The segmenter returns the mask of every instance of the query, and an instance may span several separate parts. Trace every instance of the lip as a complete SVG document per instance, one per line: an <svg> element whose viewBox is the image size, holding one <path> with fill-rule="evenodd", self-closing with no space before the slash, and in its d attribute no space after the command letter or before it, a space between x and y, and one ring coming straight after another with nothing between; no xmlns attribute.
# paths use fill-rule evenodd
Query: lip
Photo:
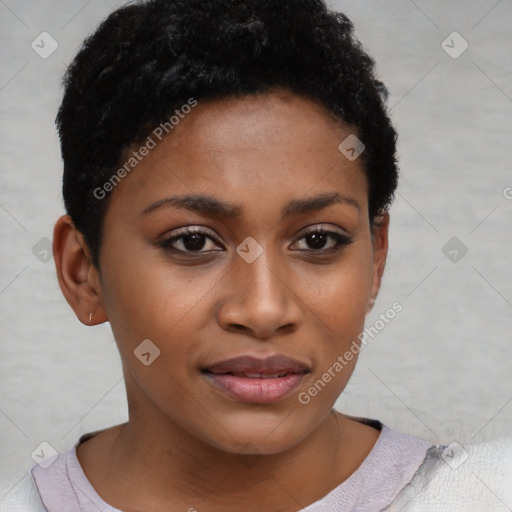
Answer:
<svg viewBox="0 0 512 512"><path fill-rule="evenodd" d="M291 394L300 384L305 376L311 371L308 366L292 358L279 354L263 358L246 355L215 363L201 369L202 374L219 390L233 400L250 403L268 404L278 402Z"/></svg>

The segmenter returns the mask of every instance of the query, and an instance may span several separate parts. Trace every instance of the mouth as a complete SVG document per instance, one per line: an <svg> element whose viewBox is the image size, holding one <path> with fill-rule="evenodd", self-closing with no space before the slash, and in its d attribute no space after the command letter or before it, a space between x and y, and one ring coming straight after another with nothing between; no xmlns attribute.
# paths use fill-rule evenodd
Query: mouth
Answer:
<svg viewBox="0 0 512 512"><path fill-rule="evenodd" d="M269 404L282 400L298 388L304 376L310 373L311 369L306 365L284 355L275 355L263 359L247 356L243 356L220 362L201 368L201 372L215 388L233 400L249 403Z"/></svg>

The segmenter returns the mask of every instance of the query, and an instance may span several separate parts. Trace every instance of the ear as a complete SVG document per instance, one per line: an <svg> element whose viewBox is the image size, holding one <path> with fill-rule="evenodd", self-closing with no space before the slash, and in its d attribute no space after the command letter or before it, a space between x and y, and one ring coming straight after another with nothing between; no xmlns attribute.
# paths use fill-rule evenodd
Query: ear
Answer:
<svg viewBox="0 0 512 512"><path fill-rule="evenodd" d="M372 310L379 291L386 262L388 250L388 234L390 218L389 217L389 213L386 212L375 219L374 224L371 228L373 252L373 264L372 283L369 301L367 307L367 314Z"/></svg>
<svg viewBox="0 0 512 512"><path fill-rule="evenodd" d="M70 216L64 215L59 218L55 224L53 238L53 252L58 280L62 293L80 321L86 325L95 325L107 321L108 317L102 303L99 272L92 263L89 250L82 234L76 229Z"/></svg>

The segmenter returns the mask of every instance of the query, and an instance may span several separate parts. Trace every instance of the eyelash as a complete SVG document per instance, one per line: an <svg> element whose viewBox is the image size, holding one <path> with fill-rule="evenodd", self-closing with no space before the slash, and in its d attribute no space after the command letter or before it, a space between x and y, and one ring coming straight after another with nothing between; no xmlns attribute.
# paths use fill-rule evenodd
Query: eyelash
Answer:
<svg viewBox="0 0 512 512"><path fill-rule="evenodd" d="M177 249L171 245L177 241L182 240L193 235L201 235L217 243L213 236L211 236L210 232L199 228L190 227L186 227L177 235L163 240L157 243L160 247L167 251L184 255L188 257L195 257L213 252L219 252L218 250L210 251L204 251L200 250L196 251ZM326 235L335 240L335 245L327 249L299 249L299 251L307 253L315 253L319 255L330 253L337 252L353 243L353 239L346 235L317 227L300 236L299 241L313 234Z"/></svg>

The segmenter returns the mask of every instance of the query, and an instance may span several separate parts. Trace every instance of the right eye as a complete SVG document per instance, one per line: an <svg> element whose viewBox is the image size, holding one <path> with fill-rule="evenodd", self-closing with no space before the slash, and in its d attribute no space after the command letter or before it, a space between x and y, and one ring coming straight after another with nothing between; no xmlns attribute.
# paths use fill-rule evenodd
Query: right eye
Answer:
<svg viewBox="0 0 512 512"><path fill-rule="evenodd" d="M158 245L166 250L179 253L199 253L199 254L217 251L214 247L218 245L208 231L203 230L196 227L186 227L175 235L160 241ZM204 251L205 245L210 246Z"/></svg>

